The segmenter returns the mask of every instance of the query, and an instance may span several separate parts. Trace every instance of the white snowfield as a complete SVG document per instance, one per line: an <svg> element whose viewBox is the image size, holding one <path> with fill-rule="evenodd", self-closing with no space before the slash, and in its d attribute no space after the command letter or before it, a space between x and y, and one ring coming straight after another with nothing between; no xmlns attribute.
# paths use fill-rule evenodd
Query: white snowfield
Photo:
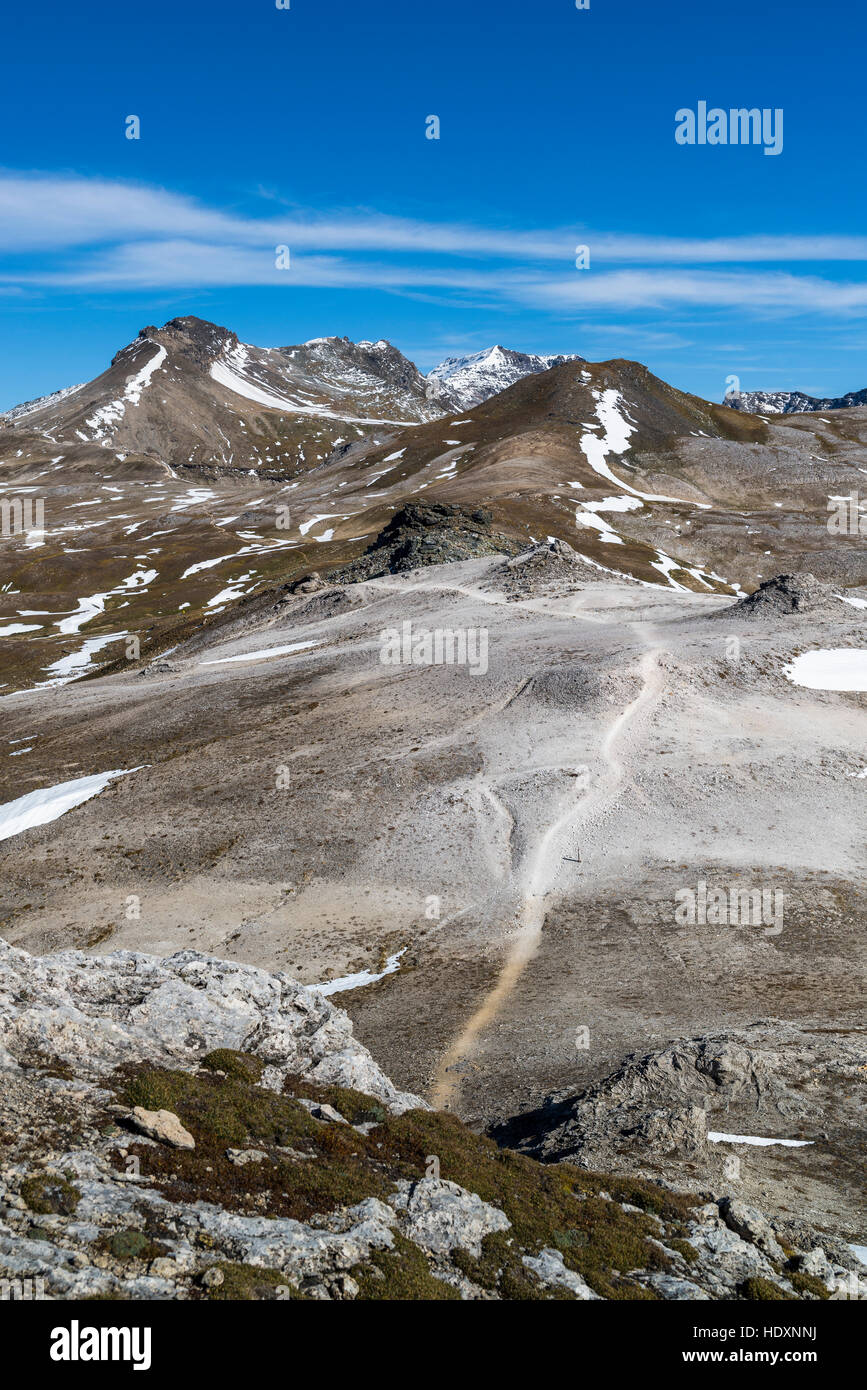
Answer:
<svg viewBox="0 0 867 1390"><path fill-rule="evenodd" d="M153 343L156 353L127 383L122 397L100 408L87 420L87 424L94 430L94 439L105 438L113 426L121 421L128 405L138 406L143 392L148 385L155 371L159 369L167 358L166 348Z"/></svg>
<svg viewBox="0 0 867 1390"><path fill-rule="evenodd" d="M784 673L791 682L814 690L847 691L867 691L867 650L856 648L818 649L800 654L784 668Z"/></svg>
<svg viewBox="0 0 867 1390"><path fill-rule="evenodd" d="M185 570L181 576L181 580L185 579L205 570L213 567L227 560L235 557L235 552L224 555L193 564Z"/></svg>
<svg viewBox="0 0 867 1390"><path fill-rule="evenodd" d="M155 569L144 570L140 568L125 578L111 590L79 598L77 609L55 625L60 633L66 635L77 634L81 628L105 611L105 603L108 598L127 594L130 590L144 589L158 577L158 573Z"/></svg>
<svg viewBox="0 0 867 1390"><path fill-rule="evenodd" d="M587 511L601 512L605 511L614 512L627 512L642 508L643 504L637 496L613 496L597 500L583 501L582 505Z"/></svg>
<svg viewBox="0 0 867 1390"><path fill-rule="evenodd" d="M299 531L302 536L306 535L312 528L315 525L324 520L334 519L340 514L318 514L299 525Z"/></svg>
<svg viewBox="0 0 867 1390"><path fill-rule="evenodd" d="M372 984L399 970L399 962L406 949L405 947L388 957L384 969L378 973L372 973L366 970L335 979L329 982L309 987L316 989L322 994L327 996Z"/></svg>
<svg viewBox="0 0 867 1390"><path fill-rule="evenodd" d="M225 664L246 662L280 656L320 645L315 641L306 641L282 646L259 650L234 656L204 662L200 665L208 666L218 664Z"/></svg>
<svg viewBox="0 0 867 1390"><path fill-rule="evenodd" d="M648 501L676 503L708 509L710 504L642 492L616 476L606 461L606 456L610 453L621 455L630 449L629 439L636 427L626 420L620 410L622 399L619 391L611 388L600 391L593 391L597 417L604 431L602 437L588 431L580 436L580 445L591 468L598 474L635 497Z"/></svg>
<svg viewBox="0 0 867 1390"><path fill-rule="evenodd" d="M50 679L39 684L37 689L63 685L74 679L90 666L91 658L113 643L122 640L130 634L123 630L86 639L81 648L62 657L44 669Z"/></svg>
<svg viewBox="0 0 867 1390"><path fill-rule="evenodd" d="M54 821L69 811L100 793L112 780L142 769L137 767L129 770L115 770L70 780L51 787L38 789L8 803L0 805L0 842L32 828Z"/></svg>
<svg viewBox="0 0 867 1390"><path fill-rule="evenodd" d="M811 1146L814 1141L806 1141L732 1134L721 1132L708 1131L707 1137L710 1142L726 1142L744 1144L762 1147L776 1145L787 1147L796 1147Z"/></svg>

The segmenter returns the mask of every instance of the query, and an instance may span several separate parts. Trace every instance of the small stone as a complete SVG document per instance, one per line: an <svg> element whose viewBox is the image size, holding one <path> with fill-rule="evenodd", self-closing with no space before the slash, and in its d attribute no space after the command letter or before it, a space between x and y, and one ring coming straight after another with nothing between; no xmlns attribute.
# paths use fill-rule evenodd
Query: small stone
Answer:
<svg viewBox="0 0 867 1390"><path fill-rule="evenodd" d="M210 1268L203 1273L200 1283L204 1286L210 1288L218 1287L224 1283L225 1277L223 1271L218 1268Z"/></svg>
<svg viewBox="0 0 867 1390"><path fill-rule="evenodd" d="M795 1261L798 1271L824 1280L833 1277L832 1267L822 1247L817 1247L807 1253L799 1255Z"/></svg>
<svg viewBox="0 0 867 1390"><path fill-rule="evenodd" d="M325 1103L319 1105L313 1113L315 1118L326 1122L344 1124L345 1126L348 1122L336 1109L329 1104Z"/></svg>
<svg viewBox="0 0 867 1390"><path fill-rule="evenodd" d="M301 1097L296 1097L297 1103L309 1112L313 1118L324 1122L348 1124L347 1120L333 1107L329 1103L315 1101Z"/></svg>
<svg viewBox="0 0 867 1390"><path fill-rule="evenodd" d="M263 1151L252 1149L230 1149L226 1150L226 1157L233 1165L240 1166L244 1166L250 1163L256 1163L267 1161L268 1157L267 1153Z"/></svg>
<svg viewBox="0 0 867 1390"><path fill-rule="evenodd" d="M564 1288L581 1301L598 1301L600 1296L593 1291L578 1273L567 1268L564 1262L562 1253L552 1248L546 1247L540 1251L538 1257L524 1256L521 1262L528 1268L533 1271L544 1285Z"/></svg>
<svg viewBox="0 0 867 1390"><path fill-rule="evenodd" d="M195 1139L182 1125L177 1115L167 1110L149 1111L137 1105L130 1116L130 1121L138 1131L150 1138L176 1148L190 1150L195 1147Z"/></svg>
<svg viewBox="0 0 867 1390"><path fill-rule="evenodd" d="M335 1276L329 1283L332 1297L347 1299L354 1299L359 1292L359 1286L352 1276L346 1273L342 1273Z"/></svg>

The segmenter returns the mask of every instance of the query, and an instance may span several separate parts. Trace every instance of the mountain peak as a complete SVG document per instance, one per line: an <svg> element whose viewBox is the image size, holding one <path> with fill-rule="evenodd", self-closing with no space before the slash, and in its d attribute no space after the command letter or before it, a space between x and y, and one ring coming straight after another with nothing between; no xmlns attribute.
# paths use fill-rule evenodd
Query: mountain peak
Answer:
<svg viewBox="0 0 867 1390"><path fill-rule="evenodd" d="M798 391L764 391L727 393L722 404L739 411L763 415L805 413L851 408L867 404L867 388L835 398L817 398Z"/></svg>
<svg viewBox="0 0 867 1390"><path fill-rule="evenodd" d="M498 343L490 347L467 355L449 357L428 373L428 381L439 383L460 410L471 408L508 387L524 377L537 374L568 361L585 361L577 354L544 355L523 353Z"/></svg>
<svg viewBox="0 0 867 1390"><path fill-rule="evenodd" d="M192 315L172 318L160 328L155 325L145 325L138 333L136 339L118 351L112 359L112 367L137 352L143 342L151 342L175 352L180 352L201 366L206 366L228 348L238 346L238 336L229 329Z"/></svg>

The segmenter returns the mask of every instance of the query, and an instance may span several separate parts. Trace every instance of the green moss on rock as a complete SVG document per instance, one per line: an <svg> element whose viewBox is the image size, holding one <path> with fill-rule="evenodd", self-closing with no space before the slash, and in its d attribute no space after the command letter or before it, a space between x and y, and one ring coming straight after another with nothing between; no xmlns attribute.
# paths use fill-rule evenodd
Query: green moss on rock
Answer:
<svg viewBox="0 0 867 1390"><path fill-rule="evenodd" d="M678 1253L685 1259L688 1264L694 1264L699 1258L698 1252L695 1248L688 1240L679 1238L673 1238L666 1241L667 1246Z"/></svg>
<svg viewBox="0 0 867 1390"><path fill-rule="evenodd" d="M741 1298L753 1301L792 1301L793 1295L787 1293L778 1286L769 1280L759 1276L755 1276L748 1279L738 1286L738 1292Z"/></svg>
<svg viewBox="0 0 867 1390"><path fill-rule="evenodd" d="M271 1268L231 1262L221 1262L209 1267L220 1271L224 1275L221 1283L207 1287L206 1296L209 1301L237 1301L300 1300L304 1297L289 1281L281 1271Z"/></svg>
<svg viewBox="0 0 867 1390"><path fill-rule="evenodd" d="M352 1125L365 1123L382 1124L388 1117L388 1112L384 1105L376 1098L353 1089L336 1085L321 1085L297 1076L286 1077L283 1089L285 1094L310 1100L322 1104L329 1104Z"/></svg>
<svg viewBox="0 0 867 1390"><path fill-rule="evenodd" d="M632 1270L671 1269L672 1261L659 1246L659 1215L678 1239L694 1201L643 1182L590 1173L566 1164L542 1165L469 1130L452 1114L416 1110L397 1117L386 1113L377 1099L345 1087L323 1086L291 1077L280 1095L258 1085L244 1055L220 1049L196 1073L138 1064L115 1073L115 1093L129 1106L172 1110L197 1141L194 1151L179 1151L138 1143L133 1147L144 1175L172 1202L210 1201L230 1211L307 1220L372 1196L387 1199L400 1179L416 1181L426 1175L430 1154L438 1157L440 1174L504 1211L512 1226L507 1233L487 1238L477 1259L457 1251L453 1260L476 1284L509 1298L569 1298L568 1292L546 1289L522 1263L523 1254L535 1255L546 1245L561 1251L566 1266L580 1274L595 1292L608 1299L644 1299L656 1296L629 1277ZM398 1243L395 1251L375 1257L354 1274L367 1298L455 1297L455 1291L432 1275L427 1258L414 1245ZM315 1120L300 1099L332 1105L351 1123L343 1125ZM228 1158L227 1149L262 1149L265 1159L238 1166ZM366 1135L352 1127L372 1120L375 1127ZM689 1260L689 1244L672 1245ZM624 1212L621 1202L639 1209Z"/></svg>
<svg viewBox="0 0 867 1390"><path fill-rule="evenodd" d="M819 1299L828 1299L830 1296L828 1288L822 1280L815 1276L802 1271L797 1271L786 1275L789 1281L797 1292L805 1294L810 1294Z"/></svg>
<svg viewBox="0 0 867 1390"><path fill-rule="evenodd" d="M144 1232L136 1229L124 1229L102 1237L97 1243L97 1248L116 1259L121 1261L136 1260L148 1261L168 1254L169 1247L162 1242L154 1240Z"/></svg>
<svg viewBox="0 0 867 1390"><path fill-rule="evenodd" d="M395 1232L393 1249L373 1252L368 1263L354 1267L351 1272L359 1287L358 1299L382 1301L405 1301L458 1300L461 1296L456 1289L431 1273L426 1257L416 1245Z"/></svg>
<svg viewBox="0 0 867 1390"><path fill-rule="evenodd" d="M25 1179L21 1185L20 1194L31 1211L39 1215L73 1215L82 1196L77 1188L65 1178L52 1177L46 1174L41 1174Z"/></svg>
<svg viewBox="0 0 867 1390"><path fill-rule="evenodd" d="M264 1065L261 1060L251 1054L231 1049L214 1049L202 1058L202 1066L212 1071L220 1071L231 1077L256 1083L260 1082L264 1069Z"/></svg>

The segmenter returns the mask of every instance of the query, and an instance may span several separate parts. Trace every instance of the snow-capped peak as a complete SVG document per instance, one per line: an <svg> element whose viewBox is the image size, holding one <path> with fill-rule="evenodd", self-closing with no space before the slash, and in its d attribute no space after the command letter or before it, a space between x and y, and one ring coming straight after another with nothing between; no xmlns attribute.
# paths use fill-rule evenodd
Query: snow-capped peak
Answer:
<svg viewBox="0 0 867 1390"><path fill-rule="evenodd" d="M484 350L463 356L449 357L428 373L428 380L440 384L460 409L466 409L478 404L510 386L527 375L540 373L567 361L584 361L578 354L542 355L520 353L497 344Z"/></svg>
<svg viewBox="0 0 867 1390"><path fill-rule="evenodd" d="M798 391L777 391L733 392L726 395L723 404L737 410L761 415L803 413L850 408L867 404L867 388L838 398L817 398Z"/></svg>

